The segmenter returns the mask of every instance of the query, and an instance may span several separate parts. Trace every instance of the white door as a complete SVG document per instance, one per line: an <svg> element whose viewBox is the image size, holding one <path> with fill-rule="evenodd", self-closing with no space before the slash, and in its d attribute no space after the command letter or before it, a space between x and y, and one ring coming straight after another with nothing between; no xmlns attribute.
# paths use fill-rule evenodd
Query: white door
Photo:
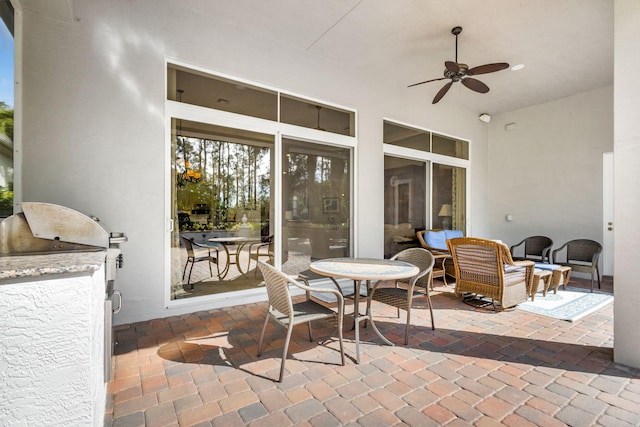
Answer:
<svg viewBox="0 0 640 427"><path fill-rule="evenodd" d="M603 242L602 265L602 275L609 276L613 276L614 244L614 208L613 204L614 198L614 159L613 152L603 153Z"/></svg>

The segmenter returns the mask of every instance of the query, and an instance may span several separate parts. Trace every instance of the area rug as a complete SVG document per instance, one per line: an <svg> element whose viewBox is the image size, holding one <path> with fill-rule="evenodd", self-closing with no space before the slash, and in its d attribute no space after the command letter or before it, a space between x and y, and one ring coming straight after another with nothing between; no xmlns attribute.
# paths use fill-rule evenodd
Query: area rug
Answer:
<svg viewBox="0 0 640 427"><path fill-rule="evenodd" d="M613 295L601 293L593 293L573 288L568 288L568 290L558 290L557 294L549 291L545 298L541 292L537 293L533 302L529 300L527 302L519 304L516 308L529 312L567 321L575 321L584 317L613 302Z"/></svg>

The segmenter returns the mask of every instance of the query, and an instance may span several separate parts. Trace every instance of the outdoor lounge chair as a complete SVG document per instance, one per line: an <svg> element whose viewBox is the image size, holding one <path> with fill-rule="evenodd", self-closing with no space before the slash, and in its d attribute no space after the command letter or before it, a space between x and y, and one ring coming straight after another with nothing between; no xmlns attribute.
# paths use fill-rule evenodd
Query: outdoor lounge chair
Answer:
<svg viewBox="0 0 640 427"><path fill-rule="evenodd" d="M459 296L468 293L490 298L496 309L504 309L512 307L527 300L527 289L530 289L533 282L535 262L531 261L513 261L508 247L502 243L492 240L478 238L465 237L447 240L452 255L456 272L456 282L455 293Z"/></svg>

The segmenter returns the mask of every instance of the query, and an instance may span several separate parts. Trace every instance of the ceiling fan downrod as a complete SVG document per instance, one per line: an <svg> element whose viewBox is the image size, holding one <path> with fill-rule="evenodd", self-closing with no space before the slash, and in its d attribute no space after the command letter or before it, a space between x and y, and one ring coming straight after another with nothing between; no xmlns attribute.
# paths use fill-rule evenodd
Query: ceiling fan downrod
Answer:
<svg viewBox="0 0 640 427"><path fill-rule="evenodd" d="M451 32L454 36L455 34L455 62L458 63L458 36L462 31L462 27L458 26L457 26L453 28L452 28Z"/></svg>

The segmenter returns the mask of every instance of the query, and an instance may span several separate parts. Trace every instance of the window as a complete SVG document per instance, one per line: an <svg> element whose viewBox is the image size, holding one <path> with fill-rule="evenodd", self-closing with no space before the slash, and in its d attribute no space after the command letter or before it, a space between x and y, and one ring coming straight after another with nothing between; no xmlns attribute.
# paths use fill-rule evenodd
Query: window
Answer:
<svg viewBox="0 0 640 427"><path fill-rule="evenodd" d="M459 229L466 233L467 197L467 177L469 142L435 133L430 131L384 121L385 160L384 165L385 180L384 191L384 221L385 243L384 252L387 259L406 247L419 246L414 233L424 229Z"/></svg>

